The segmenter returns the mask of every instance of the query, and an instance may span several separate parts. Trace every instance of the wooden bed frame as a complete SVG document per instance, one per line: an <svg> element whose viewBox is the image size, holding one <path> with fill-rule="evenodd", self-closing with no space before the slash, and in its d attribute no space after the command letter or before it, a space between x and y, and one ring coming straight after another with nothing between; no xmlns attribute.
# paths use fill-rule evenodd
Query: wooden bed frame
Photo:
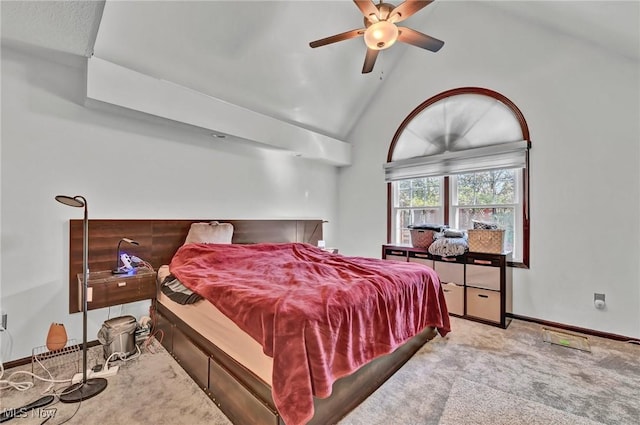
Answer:
<svg viewBox="0 0 640 425"><path fill-rule="evenodd" d="M168 264L176 251L183 244L192 223L214 221L231 223L234 227L232 243L283 242L302 242L316 245L318 240L322 239L322 220L245 220L199 219L158 220L136 219L125 220L115 219L89 220L88 251L89 270L94 271L111 270L116 267L118 242L123 238L129 238L138 241L140 245L122 244L121 249L148 262L157 270L161 265ZM77 275L82 272L83 219L72 219L69 223L69 314L80 311L78 307L79 292Z"/></svg>
<svg viewBox="0 0 640 425"><path fill-rule="evenodd" d="M157 337L166 349L235 425L255 425L259 424L284 425L273 400L270 386L249 370L193 329L167 308L154 300ZM126 247L128 251L150 262L156 269L161 265L169 263L174 253L185 239L191 223L206 220L89 220L89 237L90 269L110 269L115 259L115 248L120 238L127 237L139 241L138 251ZM371 394L387 380L427 342L437 334L435 328L427 328L393 352L371 361L352 374L342 378L334 383L331 396L325 399L314 398L315 415L308 424L321 425L336 423ZM234 243L283 242L304 242L314 244L322 237L322 220L216 220L234 224ZM70 220L70 311L77 296L77 280L75 276L81 270L82 220Z"/></svg>

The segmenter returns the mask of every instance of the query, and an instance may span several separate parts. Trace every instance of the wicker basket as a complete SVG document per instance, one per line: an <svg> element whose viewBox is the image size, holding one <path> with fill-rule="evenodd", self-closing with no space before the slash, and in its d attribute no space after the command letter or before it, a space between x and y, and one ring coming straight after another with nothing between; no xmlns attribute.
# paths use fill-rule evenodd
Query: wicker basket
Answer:
<svg viewBox="0 0 640 425"><path fill-rule="evenodd" d="M433 243L434 239L434 235L435 231L427 229L410 229L411 241L413 247L418 248L428 248Z"/></svg>
<svg viewBox="0 0 640 425"><path fill-rule="evenodd" d="M499 254L503 252L504 236L505 229L497 229L493 230L487 229L468 229L468 237L469 251L473 252L492 253Z"/></svg>

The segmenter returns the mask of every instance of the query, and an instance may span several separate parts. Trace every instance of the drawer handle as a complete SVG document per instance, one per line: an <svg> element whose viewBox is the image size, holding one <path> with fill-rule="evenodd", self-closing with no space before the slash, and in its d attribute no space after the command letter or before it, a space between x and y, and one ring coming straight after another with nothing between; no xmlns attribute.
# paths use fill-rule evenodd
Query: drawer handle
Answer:
<svg viewBox="0 0 640 425"><path fill-rule="evenodd" d="M449 289L444 289L443 287L443 292L453 292Z"/></svg>
<svg viewBox="0 0 640 425"><path fill-rule="evenodd" d="M443 261L450 262L454 262L458 260L454 257L442 257L441 260Z"/></svg>
<svg viewBox="0 0 640 425"><path fill-rule="evenodd" d="M418 258L427 258L428 260L429 256L426 254L415 254L415 257Z"/></svg>
<svg viewBox="0 0 640 425"><path fill-rule="evenodd" d="M490 260L483 260L475 259L472 261L476 264L492 265L492 261Z"/></svg>
<svg viewBox="0 0 640 425"><path fill-rule="evenodd" d="M390 251L390 254L395 255L403 255L406 253L399 251Z"/></svg>
<svg viewBox="0 0 640 425"><path fill-rule="evenodd" d="M482 294L478 294L478 297L483 298L489 298L489 296L487 295Z"/></svg>
<svg viewBox="0 0 640 425"><path fill-rule="evenodd" d="M122 281L123 282L118 282L117 286L120 287L124 287L128 284L126 282Z"/></svg>

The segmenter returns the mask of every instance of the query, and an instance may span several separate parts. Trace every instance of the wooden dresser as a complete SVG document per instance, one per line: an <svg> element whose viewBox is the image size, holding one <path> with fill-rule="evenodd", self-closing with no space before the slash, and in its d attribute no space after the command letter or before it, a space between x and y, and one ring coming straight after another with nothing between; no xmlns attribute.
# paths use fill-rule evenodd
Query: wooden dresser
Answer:
<svg viewBox="0 0 640 425"><path fill-rule="evenodd" d="M494 254L473 252L469 252L461 256L453 257L441 257L429 254L427 249L393 245L382 245L382 258L386 260L409 262L418 262L434 268L442 283L449 313L453 315L504 328L508 326L511 320L507 314L512 312L512 268L507 265L511 258L511 253Z"/></svg>

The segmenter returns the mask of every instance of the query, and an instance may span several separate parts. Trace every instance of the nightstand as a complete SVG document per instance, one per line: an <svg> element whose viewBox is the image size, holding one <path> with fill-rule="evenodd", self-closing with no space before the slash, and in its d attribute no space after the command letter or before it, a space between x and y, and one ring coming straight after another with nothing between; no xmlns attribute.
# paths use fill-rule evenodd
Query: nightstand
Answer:
<svg viewBox="0 0 640 425"><path fill-rule="evenodd" d="M112 306L148 299L155 298L156 294L156 272L148 269L137 269L127 274L114 275L111 271L106 271L90 272L88 276L88 285L87 292L88 310ZM79 295L77 311L82 311L82 295L83 273L78 273L78 293Z"/></svg>

